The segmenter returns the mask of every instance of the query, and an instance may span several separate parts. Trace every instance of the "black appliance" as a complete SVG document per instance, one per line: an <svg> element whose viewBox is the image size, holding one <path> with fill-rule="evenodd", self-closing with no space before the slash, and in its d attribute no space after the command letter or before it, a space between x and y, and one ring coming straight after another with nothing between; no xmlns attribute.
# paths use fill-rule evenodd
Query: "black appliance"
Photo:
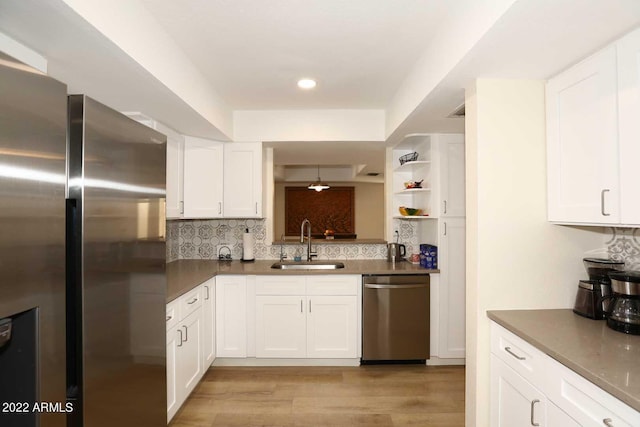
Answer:
<svg viewBox="0 0 640 427"><path fill-rule="evenodd" d="M636 271L609 272L613 294L611 304L611 308L607 316L607 325L613 329L622 332L635 335L640 335L640 272Z"/></svg>

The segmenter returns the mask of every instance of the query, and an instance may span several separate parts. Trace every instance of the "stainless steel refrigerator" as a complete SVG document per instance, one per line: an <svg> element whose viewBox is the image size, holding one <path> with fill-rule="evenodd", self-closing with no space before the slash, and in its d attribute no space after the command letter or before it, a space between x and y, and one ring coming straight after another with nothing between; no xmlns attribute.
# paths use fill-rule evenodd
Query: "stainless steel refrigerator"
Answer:
<svg viewBox="0 0 640 427"><path fill-rule="evenodd" d="M166 426L165 261L165 136L160 134L84 96L67 96L67 86L0 52L0 406L0 427L126 426Z"/></svg>
<svg viewBox="0 0 640 427"><path fill-rule="evenodd" d="M51 412L34 411L35 402L65 403L65 180L66 113L67 97L66 86L0 52L0 325L0 406L0 427L31 426L61 427L65 425L66 414L63 406Z"/></svg>
<svg viewBox="0 0 640 427"><path fill-rule="evenodd" d="M165 187L166 137L83 95L72 95L68 101L68 142L67 146L68 196L66 204L67 222L67 348L68 398L75 409L69 416L69 425L93 427L110 426L155 427L166 425L166 341L165 320L166 288L165 265Z"/></svg>

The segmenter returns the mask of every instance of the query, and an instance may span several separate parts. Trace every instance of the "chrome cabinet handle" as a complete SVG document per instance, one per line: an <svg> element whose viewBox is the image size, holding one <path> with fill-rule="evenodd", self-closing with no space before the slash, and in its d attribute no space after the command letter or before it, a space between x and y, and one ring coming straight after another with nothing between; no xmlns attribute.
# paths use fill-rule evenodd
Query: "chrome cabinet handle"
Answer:
<svg viewBox="0 0 640 427"><path fill-rule="evenodd" d="M505 351L510 354L514 357L519 360L524 360L527 358L518 355L512 351L510 347L504 347Z"/></svg>
<svg viewBox="0 0 640 427"><path fill-rule="evenodd" d="M442 223L444 224L444 236L448 235L447 234L447 224L446 222Z"/></svg>
<svg viewBox="0 0 640 427"><path fill-rule="evenodd" d="M255 205L255 213L257 216L258 212L258 202L256 202Z"/></svg>
<svg viewBox="0 0 640 427"><path fill-rule="evenodd" d="M222 214L222 202L219 202L219 214Z"/></svg>
<svg viewBox="0 0 640 427"><path fill-rule="evenodd" d="M188 342L188 327L185 325L183 325L183 327L185 331L185 340L183 341Z"/></svg>
<svg viewBox="0 0 640 427"><path fill-rule="evenodd" d="M206 294L205 300L209 300L209 287L206 285L205 284Z"/></svg>
<svg viewBox="0 0 640 427"><path fill-rule="evenodd" d="M312 306L311 300L309 300L309 313L313 312L312 311L311 304Z"/></svg>
<svg viewBox="0 0 640 427"><path fill-rule="evenodd" d="M180 214L184 214L184 201L180 201Z"/></svg>
<svg viewBox="0 0 640 427"><path fill-rule="evenodd" d="M444 214L448 213L447 212L447 202L448 201L444 200Z"/></svg>
<svg viewBox="0 0 640 427"><path fill-rule="evenodd" d="M194 297L193 300L192 300L188 302L186 303L190 305L191 305L198 301L198 298L196 297Z"/></svg>
<svg viewBox="0 0 640 427"><path fill-rule="evenodd" d="M534 422L534 418L535 404L540 402L541 401L537 399L533 399L535 400L531 401L531 415L530 420L531 426L540 426L540 424Z"/></svg>
<svg viewBox="0 0 640 427"><path fill-rule="evenodd" d="M615 427L611 419L610 418L606 418L604 419L603 420L603 424L608 427Z"/></svg>
<svg viewBox="0 0 640 427"><path fill-rule="evenodd" d="M300 306L300 310L302 314L303 312L303 300L301 299Z"/></svg>
<svg viewBox="0 0 640 427"><path fill-rule="evenodd" d="M172 316L166 316L166 320L167 322L171 320L172 318Z"/></svg>
<svg viewBox="0 0 640 427"><path fill-rule="evenodd" d="M605 193L609 192L611 190L607 189L603 189L601 192L601 214L604 216L610 216L610 213L606 213L605 210Z"/></svg>
<svg viewBox="0 0 640 427"><path fill-rule="evenodd" d="M182 330L178 329L178 333L180 334L180 341L178 345L176 346L181 347L182 347L183 341L182 334Z"/></svg>

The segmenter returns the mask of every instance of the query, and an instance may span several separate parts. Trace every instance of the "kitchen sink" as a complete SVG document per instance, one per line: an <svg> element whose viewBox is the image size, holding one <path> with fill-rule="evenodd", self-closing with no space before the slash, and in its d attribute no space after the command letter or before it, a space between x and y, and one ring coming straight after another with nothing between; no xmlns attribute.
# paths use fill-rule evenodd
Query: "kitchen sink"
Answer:
<svg viewBox="0 0 640 427"><path fill-rule="evenodd" d="M278 262L271 265L271 268L275 269L290 270L326 270L341 269L345 267L344 263L340 262L320 262L316 261L306 262L294 262Z"/></svg>

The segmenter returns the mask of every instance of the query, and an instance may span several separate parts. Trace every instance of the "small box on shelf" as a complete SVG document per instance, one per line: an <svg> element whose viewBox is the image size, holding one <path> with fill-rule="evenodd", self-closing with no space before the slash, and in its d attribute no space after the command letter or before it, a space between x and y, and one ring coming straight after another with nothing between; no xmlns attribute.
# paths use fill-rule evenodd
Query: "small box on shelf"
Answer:
<svg viewBox="0 0 640 427"><path fill-rule="evenodd" d="M421 267L429 269L438 269L437 258L437 246L428 244L420 244L420 263Z"/></svg>

